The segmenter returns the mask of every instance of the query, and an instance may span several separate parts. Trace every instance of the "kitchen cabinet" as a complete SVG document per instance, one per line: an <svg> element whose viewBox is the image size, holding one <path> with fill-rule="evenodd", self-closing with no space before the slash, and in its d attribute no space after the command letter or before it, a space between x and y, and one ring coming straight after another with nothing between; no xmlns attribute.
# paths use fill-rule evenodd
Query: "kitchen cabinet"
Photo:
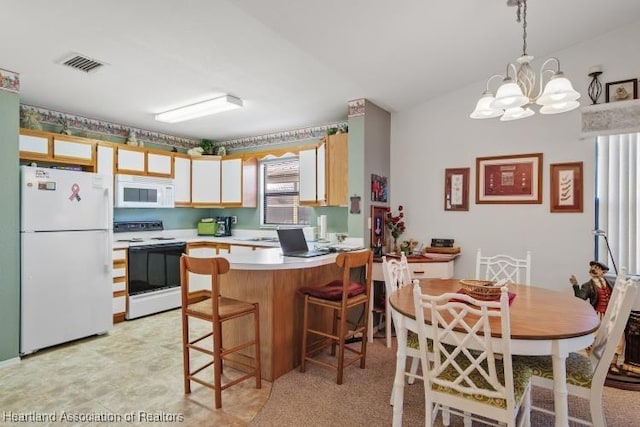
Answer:
<svg viewBox="0 0 640 427"><path fill-rule="evenodd" d="M140 147L136 147L123 144L118 144L117 155L117 173L121 174L140 175L144 175L173 178L173 166L172 153L168 151Z"/></svg>
<svg viewBox="0 0 640 427"><path fill-rule="evenodd" d="M314 204L318 202L317 191L317 172L316 149L315 147L312 149L299 150L299 200L301 204Z"/></svg>
<svg viewBox="0 0 640 427"><path fill-rule="evenodd" d="M331 206L348 206L349 185L348 168L349 161L348 156L348 133L342 133L340 134L331 135L326 138L326 147L325 172L324 176L326 193L325 198L326 205Z"/></svg>
<svg viewBox="0 0 640 427"><path fill-rule="evenodd" d="M81 166L85 169L91 171L95 168L95 150L94 148L96 141L90 139L27 129L20 129L19 142L20 159L26 161L43 162L57 164L67 164Z"/></svg>
<svg viewBox="0 0 640 427"><path fill-rule="evenodd" d="M314 149L300 150L299 155L300 169L300 203L307 205L340 206L347 206L348 202L348 133L326 136Z"/></svg>
<svg viewBox="0 0 640 427"><path fill-rule="evenodd" d="M176 206L191 206L191 157L185 154L173 153L174 171L174 198Z"/></svg>
<svg viewBox="0 0 640 427"><path fill-rule="evenodd" d="M247 158L243 159L242 180L242 190L243 194L242 203L242 207L252 207L254 208L258 206L257 202L258 186L258 163L257 158L253 157L254 158Z"/></svg>
<svg viewBox="0 0 640 427"><path fill-rule="evenodd" d="M146 175L155 176L174 178L174 166L172 153L167 151L159 150L146 149Z"/></svg>
<svg viewBox="0 0 640 427"><path fill-rule="evenodd" d="M116 153L116 147L114 144L103 142L98 142L96 148L96 173L100 174L113 176L115 171Z"/></svg>
<svg viewBox="0 0 640 427"><path fill-rule="evenodd" d="M113 268L112 272L113 280L113 295L112 304L113 322L116 323L124 321L126 312L127 286L127 248L113 249Z"/></svg>
<svg viewBox="0 0 640 427"><path fill-rule="evenodd" d="M221 201L221 156L202 156L191 159L191 180L192 184L191 193L191 204L195 207L205 207L214 205L219 206Z"/></svg>
<svg viewBox="0 0 640 427"><path fill-rule="evenodd" d="M131 174L144 175L146 171L145 156L145 149L141 148L124 145L119 145L117 151L117 173L122 174Z"/></svg>
<svg viewBox="0 0 640 427"><path fill-rule="evenodd" d="M242 175L243 164L241 158L225 159L221 159L221 203L225 206L242 206L242 186L243 182Z"/></svg>

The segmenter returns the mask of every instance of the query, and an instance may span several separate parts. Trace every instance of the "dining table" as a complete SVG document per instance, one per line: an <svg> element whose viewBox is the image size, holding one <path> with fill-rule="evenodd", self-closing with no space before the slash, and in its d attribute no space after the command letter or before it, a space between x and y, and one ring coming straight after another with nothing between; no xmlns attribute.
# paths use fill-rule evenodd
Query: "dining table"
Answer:
<svg viewBox="0 0 640 427"><path fill-rule="evenodd" d="M569 353L587 348L592 343L600 321L593 307L586 301L576 297L570 289L556 290L530 285L508 283L508 291L514 295L510 303L511 355L542 356L551 356L553 363L555 427L567 427L569 420L565 362ZM407 285L393 292L389 298L398 344L395 378L393 388L393 426L402 426L402 406L405 380L407 335L408 331L417 332L417 328L413 295L413 285ZM420 279L418 282L423 294L435 295L462 292L460 281L456 279ZM502 340L500 323L490 325L495 339ZM429 314L425 311L425 323L430 324Z"/></svg>

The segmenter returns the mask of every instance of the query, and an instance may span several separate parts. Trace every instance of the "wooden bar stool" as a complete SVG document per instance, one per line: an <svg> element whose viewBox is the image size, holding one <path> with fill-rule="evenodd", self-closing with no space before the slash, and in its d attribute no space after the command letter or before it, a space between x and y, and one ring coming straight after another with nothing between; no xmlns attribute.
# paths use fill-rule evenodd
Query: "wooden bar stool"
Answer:
<svg viewBox="0 0 640 427"><path fill-rule="evenodd" d="M228 272L230 268L229 263L225 258L196 258L182 255L180 261L181 275L182 315L184 371L184 386L186 395L191 392L191 380L215 390L215 408L222 408L221 391L254 376L257 389L261 388L260 342L259 329L259 310L258 303L250 303L220 296L220 275ZM238 344L231 348L224 347L222 341L222 326L224 322L250 315L254 317L254 338ZM234 353L233 366L246 373L222 385L222 362ZM211 289L189 292L189 273L211 276ZM212 326L210 331L194 338L190 337L189 328L190 317L210 322ZM211 361L195 369L191 368L190 350L201 352L213 357ZM196 376L202 371L213 365L213 383ZM203 346L201 342L212 336L212 350ZM244 351L253 345L253 355Z"/></svg>
<svg viewBox="0 0 640 427"><path fill-rule="evenodd" d="M343 368L360 360L360 369L365 368L369 303L371 288L373 255L371 250L340 253L335 262L342 270L342 279L333 281L321 287L305 287L298 291L304 296L303 329L300 371L305 373L305 363L309 362L337 370L337 384L343 384ZM332 314L332 324L331 331L323 331L310 326L309 315L311 306L330 310ZM349 309L361 306L363 311L357 324L351 329L347 330L347 318ZM331 355L336 357L336 346L338 351L336 364L326 362L312 358L323 349L331 345ZM364 283L354 281L350 278L353 269L365 270ZM361 342L359 350L346 346L347 340L356 337L359 333ZM307 346L308 334L316 335L320 338ZM355 356L345 361L345 351L354 352Z"/></svg>

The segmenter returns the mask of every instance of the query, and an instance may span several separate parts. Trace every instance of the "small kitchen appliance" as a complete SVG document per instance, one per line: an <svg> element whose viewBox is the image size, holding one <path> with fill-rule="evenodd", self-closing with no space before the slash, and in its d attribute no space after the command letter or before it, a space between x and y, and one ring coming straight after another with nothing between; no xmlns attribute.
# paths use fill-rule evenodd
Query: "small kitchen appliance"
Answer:
<svg viewBox="0 0 640 427"><path fill-rule="evenodd" d="M198 222L197 227L197 235L216 235L217 229L217 219L213 218L203 218Z"/></svg>
<svg viewBox="0 0 640 427"><path fill-rule="evenodd" d="M232 218L231 216L219 216L216 223L217 227L215 232L215 236L221 237L226 236L232 236L231 230Z"/></svg>

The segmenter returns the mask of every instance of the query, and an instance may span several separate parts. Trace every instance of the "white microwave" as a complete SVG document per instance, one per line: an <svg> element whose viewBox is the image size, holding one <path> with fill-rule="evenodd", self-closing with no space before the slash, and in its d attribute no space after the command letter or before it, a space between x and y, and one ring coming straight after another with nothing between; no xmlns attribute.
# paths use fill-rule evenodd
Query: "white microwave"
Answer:
<svg viewBox="0 0 640 427"><path fill-rule="evenodd" d="M118 174L115 181L115 198L114 207L119 208L174 208L174 188L173 179L145 176L128 175Z"/></svg>

